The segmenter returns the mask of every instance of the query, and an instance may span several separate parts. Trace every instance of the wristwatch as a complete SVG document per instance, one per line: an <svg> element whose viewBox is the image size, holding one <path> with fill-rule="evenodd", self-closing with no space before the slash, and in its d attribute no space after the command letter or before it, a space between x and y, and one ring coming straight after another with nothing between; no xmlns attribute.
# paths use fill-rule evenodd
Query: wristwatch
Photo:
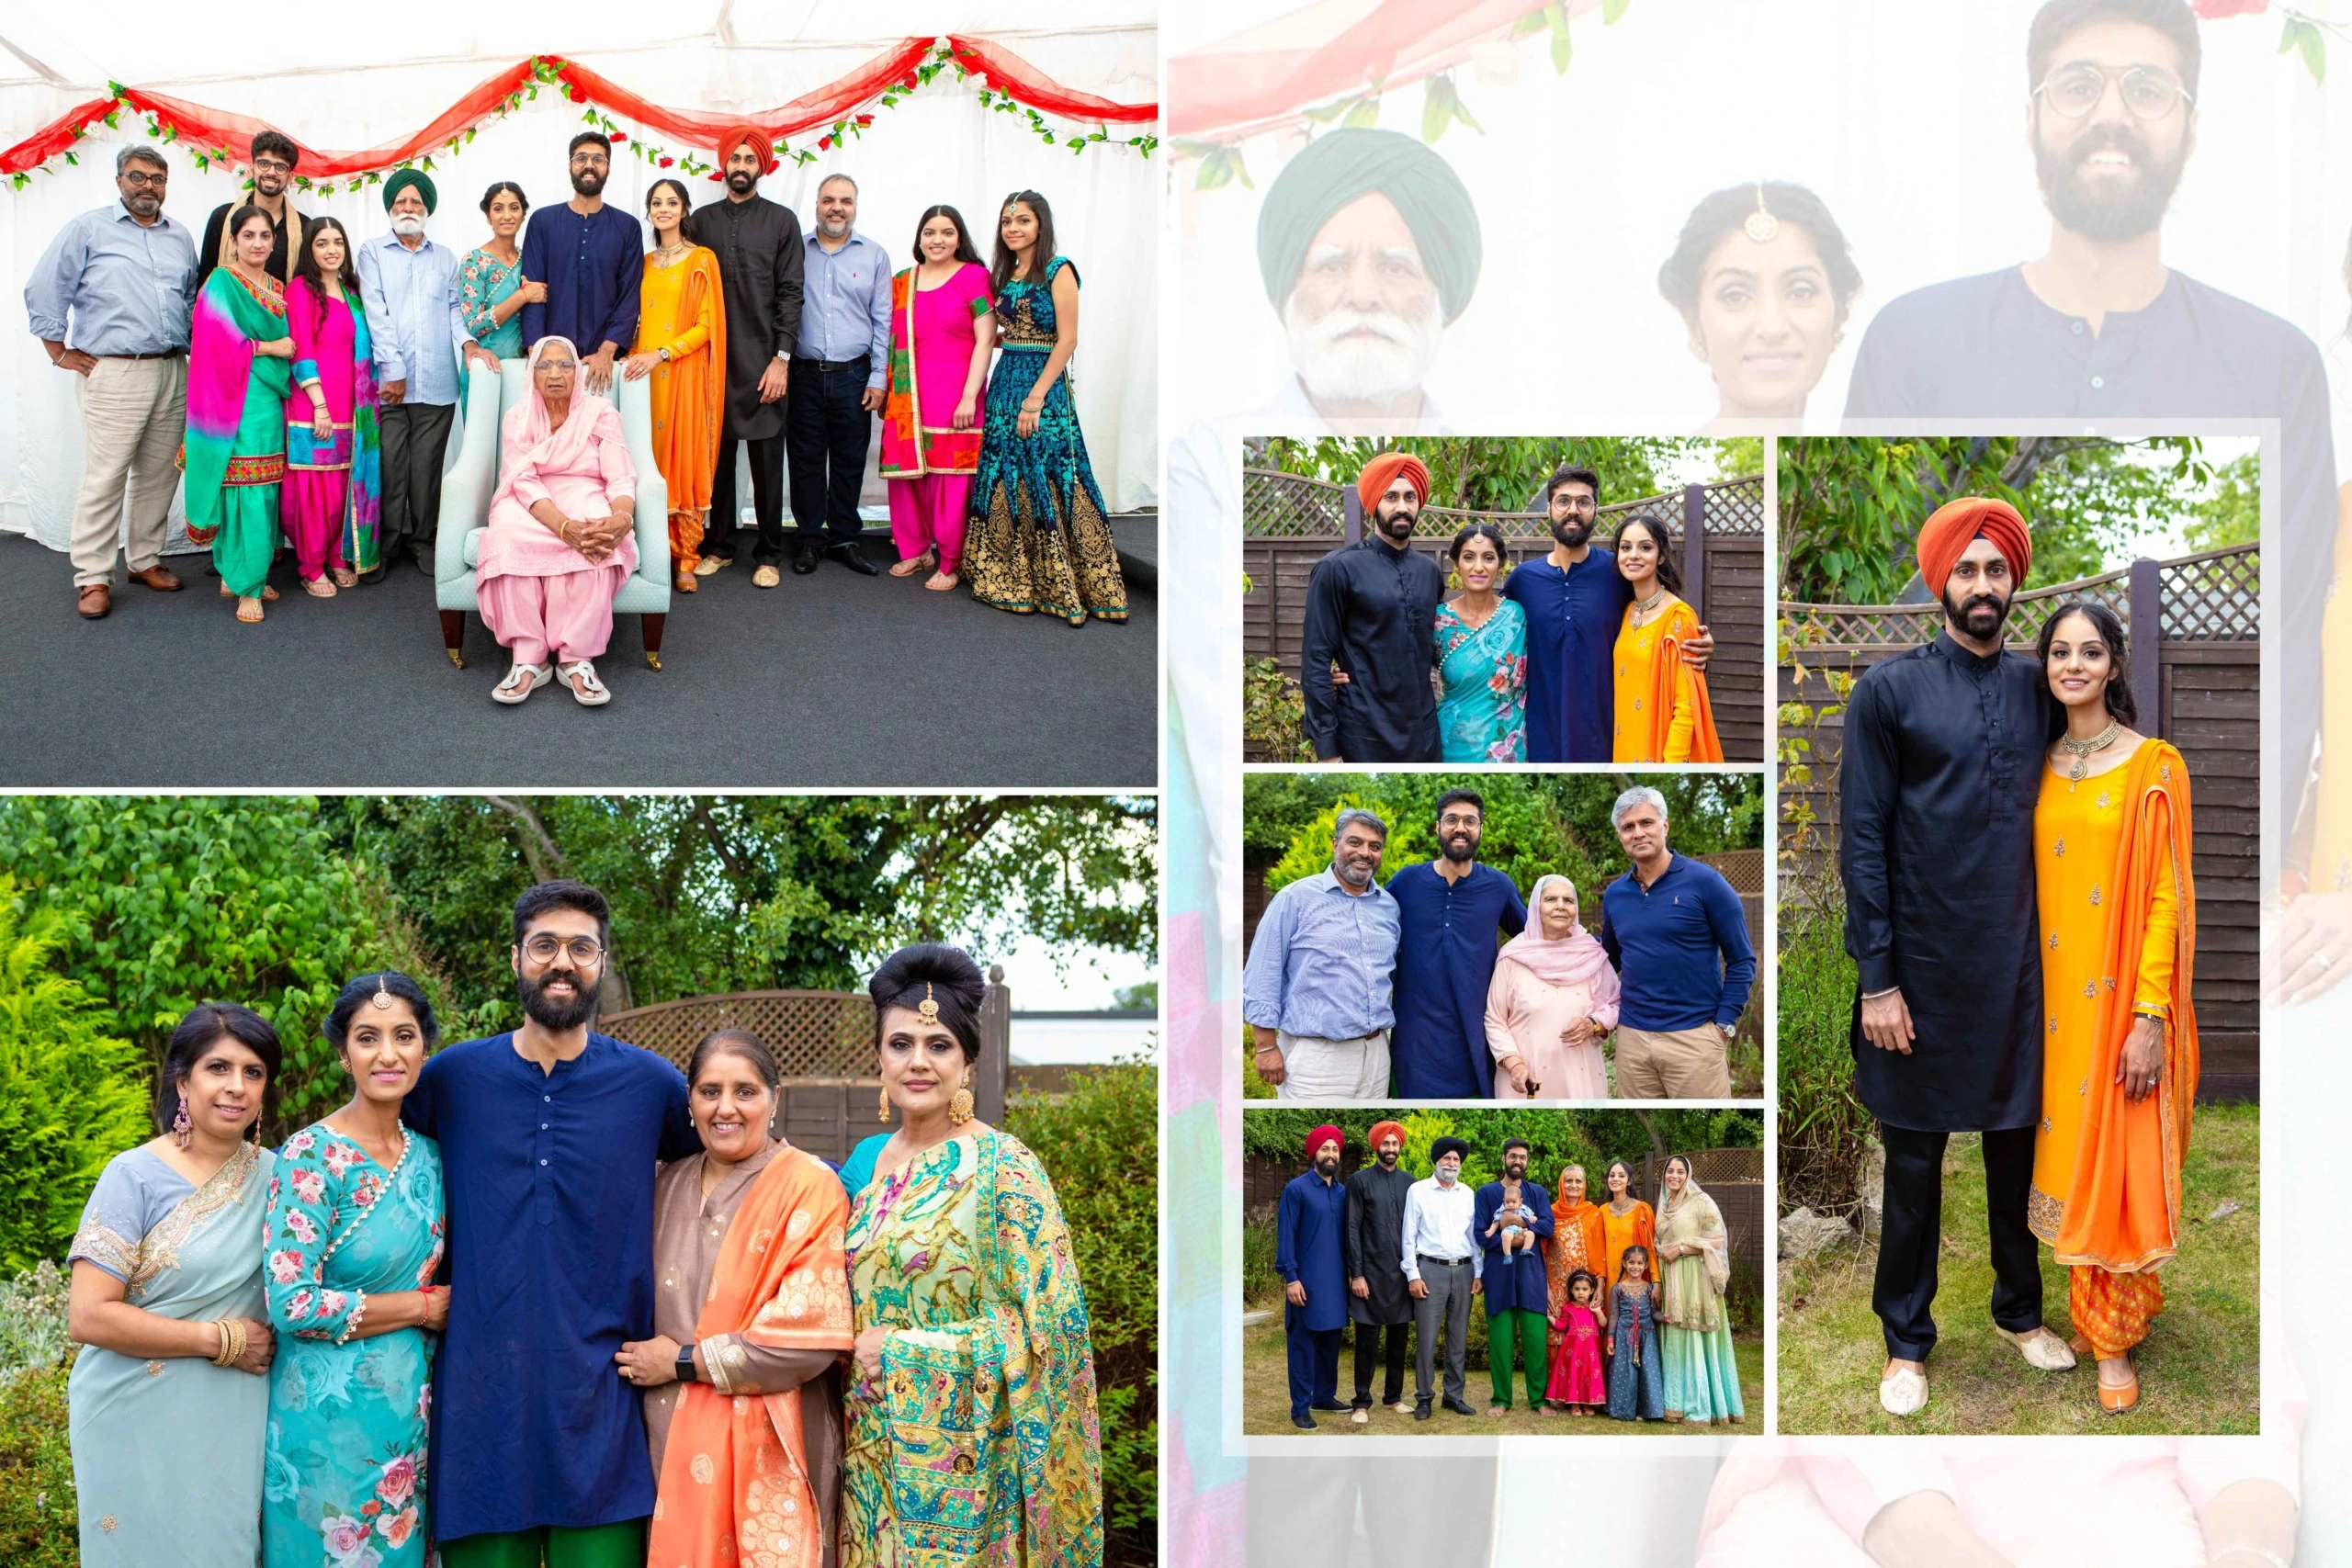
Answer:
<svg viewBox="0 0 2352 1568"><path fill-rule="evenodd" d="M657 350L657 355L662 363L669 363L672 359L672 353L670 347L664 346Z"/></svg>
<svg viewBox="0 0 2352 1568"><path fill-rule="evenodd" d="M696 1382L696 1376L692 1346L686 1346L680 1348L675 1364L675 1375L678 1382Z"/></svg>

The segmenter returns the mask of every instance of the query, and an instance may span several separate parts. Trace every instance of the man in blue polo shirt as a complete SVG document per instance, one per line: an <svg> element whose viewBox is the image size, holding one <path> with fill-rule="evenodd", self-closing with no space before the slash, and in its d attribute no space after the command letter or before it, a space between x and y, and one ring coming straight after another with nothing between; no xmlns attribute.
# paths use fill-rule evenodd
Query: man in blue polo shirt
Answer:
<svg viewBox="0 0 2352 1568"><path fill-rule="evenodd" d="M1624 1099L1721 1100L1730 1096L1726 1048L1753 982L1757 967L1738 895L1717 871L1668 850L1666 798L1655 788L1639 785L1623 792L1612 807L1612 820L1633 868L1603 891L1601 942L1622 982L1613 1093Z"/></svg>
<svg viewBox="0 0 2352 1568"><path fill-rule="evenodd" d="M1399 870L1386 885L1401 926L1395 975L1395 1024L1389 1048L1397 1096L1408 1099L1491 1098L1495 1069L1485 1030L1487 997L1498 956L1498 931L1516 936L1526 925L1526 908L1509 875L1476 861L1483 831L1483 797L1472 789L1453 789L1440 795L1435 813L1440 858Z"/></svg>

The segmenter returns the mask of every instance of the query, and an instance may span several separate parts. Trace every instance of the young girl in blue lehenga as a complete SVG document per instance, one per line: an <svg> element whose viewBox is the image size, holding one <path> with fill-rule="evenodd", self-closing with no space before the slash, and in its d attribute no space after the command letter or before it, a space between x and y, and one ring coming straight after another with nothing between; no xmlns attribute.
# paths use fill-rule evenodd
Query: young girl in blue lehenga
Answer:
<svg viewBox="0 0 2352 1568"><path fill-rule="evenodd" d="M1506 570L1504 536L1495 525L1482 522L1467 525L1455 535L1448 553L1465 592L1436 611L1434 645L1441 686L1439 717L1442 761L1466 763L1521 762L1525 761L1525 615L1518 603L1500 597L1496 591Z"/></svg>
<svg viewBox="0 0 2352 1568"><path fill-rule="evenodd" d="M1663 1420L1665 1414L1664 1385L1655 1287L1649 1276L1650 1255L1646 1247L1637 1245L1627 1247L1622 1258L1620 1281L1612 1292L1609 1321L1609 1416L1621 1420Z"/></svg>

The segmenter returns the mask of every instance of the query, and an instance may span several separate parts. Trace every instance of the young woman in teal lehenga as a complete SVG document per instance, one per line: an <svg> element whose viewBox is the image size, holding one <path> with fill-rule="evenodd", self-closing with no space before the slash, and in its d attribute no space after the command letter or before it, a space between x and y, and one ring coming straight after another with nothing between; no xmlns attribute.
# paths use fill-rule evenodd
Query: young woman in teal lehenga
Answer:
<svg viewBox="0 0 2352 1568"><path fill-rule="evenodd" d="M73 1332L83 1343L69 1377L69 1426L83 1568L254 1568L259 1548L264 1436L272 1340L265 1315L261 1224L274 1156L249 1140L281 1057L271 1026L244 1008L204 1003L176 1027L165 1050L159 1116L166 1134L111 1158L94 1187L70 1249Z"/></svg>
<svg viewBox="0 0 2352 1568"><path fill-rule="evenodd" d="M1465 591L1436 610L1434 649L1441 686L1438 714L1442 761L1464 764L1525 761L1525 615L1519 604L1496 592L1504 570L1504 541L1499 530L1490 523L1472 523L1457 532L1448 554Z"/></svg>
<svg viewBox="0 0 2352 1568"><path fill-rule="evenodd" d="M1050 209L1042 196L1024 190L1007 198L1001 212L991 282L1001 352L989 381L981 452L970 493L964 572L978 600L1012 613L1049 613L1079 626L1089 617L1123 622L1128 615L1124 582L1100 491L1091 468L1071 396L1068 364L1076 345L1079 276L1074 264L1055 254Z"/></svg>

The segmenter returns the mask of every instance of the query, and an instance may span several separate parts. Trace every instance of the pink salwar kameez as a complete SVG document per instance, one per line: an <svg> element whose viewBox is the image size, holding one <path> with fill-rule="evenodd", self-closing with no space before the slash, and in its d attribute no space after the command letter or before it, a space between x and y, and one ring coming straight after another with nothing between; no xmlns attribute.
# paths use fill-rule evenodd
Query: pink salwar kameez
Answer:
<svg viewBox="0 0 2352 1568"><path fill-rule="evenodd" d="M304 581L317 581L327 570L370 570L378 565L379 457L371 350L363 317L344 299L327 297L323 314L311 280L297 276L286 294L288 333L294 344L294 389L287 400L287 468L281 492L280 521ZM315 384L324 399L332 428L323 442L315 435L308 388Z"/></svg>
<svg viewBox="0 0 2352 1568"><path fill-rule="evenodd" d="M978 321L990 310L988 272L978 265L965 264L946 283L933 290L915 288L920 269L904 271L893 279L893 344L890 389L884 412L880 470L887 480L893 539L901 559L912 559L937 547L941 572L955 576L961 566L971 479L978 460L986 383L975 397L973 423L965 431L952 427L976 346Z"/></svg>

